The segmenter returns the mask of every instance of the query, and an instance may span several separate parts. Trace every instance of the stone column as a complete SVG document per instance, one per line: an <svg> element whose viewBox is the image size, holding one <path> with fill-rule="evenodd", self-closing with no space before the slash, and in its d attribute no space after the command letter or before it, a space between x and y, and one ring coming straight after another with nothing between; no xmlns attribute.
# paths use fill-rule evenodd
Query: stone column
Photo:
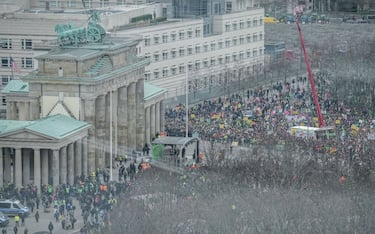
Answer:
<svg viewBox="0 0 375 234"><path fill-rule="evenodd" d="M7 111L6 116L7 120L17 120L16 115L16 103L14 101L10 101L8 102L7 103Z"/></svg>
<svg viewBox="0 0 375 234"><path fill-rule="evenodd" d="M145 80L141 79L137 81L136 86L136 137L136 149L140 151L141 151L144 145L145 141L145 127L144 123L145 119L144 112L144 81Z"/></svg>
<svg viewBox="0 0 375 234"><path fill-rule="evenodd" d="M127 97L128 101L128 112L127 110L128 118L128 144L129 150L133 150L136 149L137 125L136 127L136 123L137 114L136 99L136 83L132 82L128 87L128 93Z"/></svg>
<svg viewBox="0 0 375 234"><path fill-rule="evenodd" d="M22 156L22 161L23 167L22 169L23 185L26 185L30 183L30 150L28 149L23 149Z"/></svg>
<svg viewBox="0 0 375 234"><path fill-rule="evenodd" d="M117 113L118 105L118 90L114 90L116 91L113 91L113 95L112 100L113 98L113 104L112 108L113 114L112 121L113 119L113 150L113 161L116 156L117 156L118 146L118 117L116 113Z"/></svg>
<svg viewBox="0 0 375 234"><path fill-rule="evenodd" d="M68 167L68 181L69 185L73 185L74 183L74 176L75 178L74 169L74 143L72 143L68 145L67 159Z"/></svg>
<svg viewBox="0 0 375 234"><path fill-rule="evenodd" d="M88 170L90 173L96 169L95 160L95 155L96 151L95 146L96 148L96 142L95 138L96 136L95 131L96 133L95 122L95 99L88 99L84 101L84 104L85 116L84 120L92 125L92 127L90 127L88 131L88 135L86 147L87 151L87 170L83 173L87 173Z"/></svg>
<svg viewBox="0 0 375 234"><path fill-rule="evenodd" d="M95 169L98 168L104 168L104 167L105 145L109 143L105 141L106 131L106 124L105 120L106 110L106 102L105 95L101 95L97 97L96 102L95 112L95 116L96 140L96 150L95 165L96 165ZM90 173L92 172L91 170Z"/></svg>
<svg viewBox="0 0 375 234"><path fill-rule="evenodd" d="M31 100L30 105L30 120L35 120L40 118L40 107L39 103L36 99L32 99L34 100Z"/></svg>
<svg viewBox="0 0 375 234"><path fill-rule="evenodd" d="M117 122L117 129L118 137L117 135L118 143L118 147L120 150L123 149L127 149L128 147L128 131L129 133L128 124L128 108L127 91L127 87L120 87L118 90L118 98L117 117L118 121Z"/></svg>
<svg viewBox="0 0 375 234"><path fill-rule="evenodd" d="M0 147L0 187L2 188L4 184L4 177L3 162L4 158L3 153L3 147Z"/></svg>
<svg viewBox="0 0 375 234"><path fill-rule="evenodd" d="M24 116L25 120L29 121L30 119L31 114L30 111L30 102L24 102L24 104L25 114L24 112L25 118Z"/></svg>
<svg viewBox="0 0 375 234"><path fill-rule="evenodd" d="M49 174L49 150L47 149L42 149L41 151L42 161L41 159L42 167L42 183L43 185L47 185L48 184Z"/></svg>
<svg viewBox="0 0 375 234"><path fill-rule="evenodd" d="M60 185L60 179L59 181L60 175L59 158L60 157L59 153L59 149L55 149L53 150L52 161L53 159L52 163L53 167L52 165L53 172L52 170L53 176L53 186L56 187L59 183Z"/></svg>
<svg viewBox="0 0 375 234"><path fill-rule="evenodd" d="M151 134L151 138L154 138L156 135L155 119L155 104L152 104L150 110L150 124Z"/></svg>
<svg viewBox="0 0 375 234"><path fill-rule="evenodd" d="M82 174L82 164L88 162L81 162L83 161L82 156L82 139L78 139L74 144L74 151L75 149L74 156L74 172L76 176L81 176Z"/></svg>
<svg viewBox="0 0 375 234"><path fill-rule="evenodd" d="M82 140L82 174L86 177L88 174L88 137L84 137Z"/></svg>
<svg viewBox="0 0 375 234"><path fill-rule="evenodd" d="M12 162L11 155L11 149L9 147L5 147L3 151L4 151L4 180L6 183L13 182L12 173L12 169L11 160Z"/></svg>
<svg viewBox="0 0 375 234"><path fill-rule="evenodd" d="M165 120L164 122L165 116L165 110L164 101L160 101L160 131L164 131L165 129Z"/></svg>
<svg viewBox="0 0 375 234"><path fill-rule="evenodd" d="M59 159L60 167L60 183L62 184L66 184L67 182L67 146L63 146L60 150L60 155Z"/></svg>
<svg viewBox="0 0 375 234"><path fill-rule="evenodd" d="M16 148L15 151L15 164L14 175L15 187L19 189L22 185L22 149L20 148Z"/></svg>
<svg viewBox="0 0 375 234"><path fill-rule="evenodd" d="M19 102L17 103L18 111L18 120L24 121L27 120L27 112L25 102Z"/></svg>
<svg viewBox="0 0 375 234"><path fill-rule="evenodd" d="M159 133L160 135L160 102L157 102L155 105L155 129L156 133Z"/></svg>
<svg viewBox="0 0 375 234"><path fill-rule="evenodd" d="M37 188L38 194L40 194L41 190L41 158L40 151L42 151L38 148L34 148L33 151L34 149L34 183Z"/></svg>
<svg viewBox="0 0 375 234"><path fill-rule="evenodd" d="M145 130L146 134L145 138L145 142L150 143L151 139L150 118L150 107L146 107L145 114Z"/></svg>

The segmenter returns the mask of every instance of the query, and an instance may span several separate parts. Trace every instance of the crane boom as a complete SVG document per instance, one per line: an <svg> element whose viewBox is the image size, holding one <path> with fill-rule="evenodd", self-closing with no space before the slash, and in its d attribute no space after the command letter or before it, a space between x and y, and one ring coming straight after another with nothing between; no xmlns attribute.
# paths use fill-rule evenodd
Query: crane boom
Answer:
<svg viewBox="0 0 375 234"><path fill-rule="evenodd" d="M317 93L315 86L314 80L311 68L307 54L301 29L299 23L299 16L297 16L296 19L296 24L298 29L299 35L300 40L302 48L305 61L308 71L309 79L312 90L314 103L317 111L319 123L319 127L324 127L324 122L320 107L320 106Z"/></svg>

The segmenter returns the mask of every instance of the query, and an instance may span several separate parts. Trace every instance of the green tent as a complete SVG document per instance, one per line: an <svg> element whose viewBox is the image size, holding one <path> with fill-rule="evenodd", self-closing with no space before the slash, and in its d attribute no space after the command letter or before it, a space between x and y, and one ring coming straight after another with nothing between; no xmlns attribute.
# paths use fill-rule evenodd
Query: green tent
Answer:
<svg viewBox="0 0 375 234"><path fill-rule="evenodd" d="M164 145L162 144L155 144L154 146L153 144L152 151L152 155L154 156L152 156L154 160L159 160L163 157L164 149Z"/></svg>

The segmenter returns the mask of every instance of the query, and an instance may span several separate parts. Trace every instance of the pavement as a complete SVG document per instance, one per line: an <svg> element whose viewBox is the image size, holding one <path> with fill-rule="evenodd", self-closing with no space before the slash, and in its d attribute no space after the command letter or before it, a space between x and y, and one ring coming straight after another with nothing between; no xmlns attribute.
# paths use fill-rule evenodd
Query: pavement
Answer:
<svg viewBox="0 0 375 234"><path fill-rule="evenodd" d="M20 224L18 228L18 234L24 234L27 227L28 234L32 234L38 232L44 231L49 234L48 226L51 220L54 227L52 233L55 234L71 234L78 233L83 225L83 220L81 214L81 210L77 200L73 199L73 204L76 208L75 213L75 217L77 221L74 229L64 230L62 229L61 222L56 222L53 216L53 208L50 208L49 212L44 212L43 207L39 207L39 223L36 222L35 217L36 210L34 207L34 212L29 215L25 220L25 225ZM10 222L5 229L7 229L7 234L14 233L13 229L15 225L14 217L10 217ZM1 227L0 230L4 230Z"/></svg>

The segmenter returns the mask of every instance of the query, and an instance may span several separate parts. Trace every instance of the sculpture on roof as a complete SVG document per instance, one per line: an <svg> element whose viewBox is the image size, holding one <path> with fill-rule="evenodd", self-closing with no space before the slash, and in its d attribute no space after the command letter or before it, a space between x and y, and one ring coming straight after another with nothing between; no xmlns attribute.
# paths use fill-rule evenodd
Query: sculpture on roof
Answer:
<svg viewBox="0 0 375 234"><path fill-rule="evenodd" d="M60 46L73 45L78 46L79 44L90 43L95 43L102 42L106 33L103 27L99 24L100 20L100 16L99 12L91 9L87 27L75 27L74 24L57 24L55 27L55 31L57 34L57 41Z"/></svg>

